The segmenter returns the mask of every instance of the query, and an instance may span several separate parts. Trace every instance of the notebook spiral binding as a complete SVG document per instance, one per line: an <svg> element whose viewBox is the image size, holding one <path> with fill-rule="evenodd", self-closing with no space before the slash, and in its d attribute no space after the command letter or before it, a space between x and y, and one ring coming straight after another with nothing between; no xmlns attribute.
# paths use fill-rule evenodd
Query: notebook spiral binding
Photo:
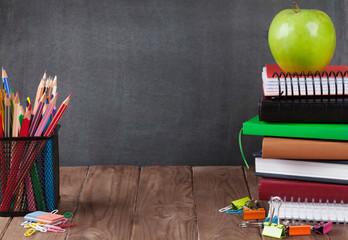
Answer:
<svg viewBox="0 0 348 240"><path fill-rule="evenodd" d="M299 75L296 71L293 75L289 72L286 73L282 72L279 75L276 71L272 76L274 79L275 75L278 79L278 86L279 92L278 97L294 97L294 86L293 79L295 76L297 80L297 84L298 96L295 97L302 98L304 95L307 99L309 97L308 92L308 83L307 78L312 78L312 82L313 96L317 96L324 97L323 90L323 78L326 77L328 92L327 98L335 97L337 99L338 96L345 96L345 77L348 77L348 71L343 72L338 70L336 74L333 70L329 73L324 70L321 74L318 70L313 74L310 70L307 75L302 71ZM330 85L329 78L334 76L335 88L335 94L331 94L330 89ZM342 82L342 94L338 94L338 88L337 77L341 76ZM316 93L315 84L314 82L315 78L319 78L320 91L320 95ZM304 81L305 90L305 94L302 94L300 84L300 78L303 77ZM281 80L282 76L284 78L285 86L285 96L283 95L283 91L281 91ZM287 79L290 79L290 86L288 86L288 82ZM289 88L291 89L291 95L289 95Z"/></svg>
<svg viewBox="0 0 348 240"><path fill-rule="evenodd" d="M291 199L287 199L284 196L283 202L280 208L279 213L279 218L285 220L296 220L310 222L308 221L317 222L325 222L332 221L337 223L342 223L347 224L348 220L348 204L341 201L334 201L332 202L319 200L319 202L309 201L305 197L305 202L301 202L300 199L294 200L291 196Z"/></svg>

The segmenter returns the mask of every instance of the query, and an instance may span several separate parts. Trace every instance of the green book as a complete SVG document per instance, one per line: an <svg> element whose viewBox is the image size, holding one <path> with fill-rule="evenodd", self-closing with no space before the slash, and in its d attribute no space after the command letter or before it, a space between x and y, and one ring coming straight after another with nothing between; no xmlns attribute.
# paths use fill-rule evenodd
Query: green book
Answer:
<svg viewBox="0 0 348 240"><path fill-rule="evenodd" d="M250 135L272 136L279 137L309 138L317 139L340 140L348 140L348 124L336 123L294 123L274 122L270 122L260 121L258 115L243 124L243 134Z"/></svg>

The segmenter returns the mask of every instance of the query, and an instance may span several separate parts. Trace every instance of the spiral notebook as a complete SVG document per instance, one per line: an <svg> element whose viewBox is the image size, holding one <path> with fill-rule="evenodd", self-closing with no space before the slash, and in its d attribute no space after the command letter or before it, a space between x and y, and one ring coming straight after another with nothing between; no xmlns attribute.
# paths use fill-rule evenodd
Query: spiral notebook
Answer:
<svg viewBox="0 0 348 240"><path fill-rule="evenodd" d="M339 223L348 223L348 204L341 202L330 203L325 201L316 203L317 202L300 202L292 201L289 199L283 199L283 202L280 207L279 212L279 218L287 220L287 219L305 221L315 221L322 222L320 221L326 222L331 221Z"/></svg>
<svg viewBox="0 0 348 240"><path fill-rule="evenodd" d="M348 95L348 66L327 66L323 72L310 72L306 74L304 72L291 74L282 72L282 71L277 64L268 64L263 69L262 75L263 83L264 96L301 96L341 96Z"/></svg>

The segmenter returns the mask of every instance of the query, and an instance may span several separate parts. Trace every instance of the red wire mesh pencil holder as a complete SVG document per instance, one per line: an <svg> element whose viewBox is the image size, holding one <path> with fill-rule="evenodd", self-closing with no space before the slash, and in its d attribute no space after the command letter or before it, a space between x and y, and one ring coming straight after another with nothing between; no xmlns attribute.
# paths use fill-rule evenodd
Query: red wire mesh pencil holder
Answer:
<svg viewBox="0 0 348 240"><path fill-rule="evenodd" d="M37 211L51 211L57 208L59 197L59 160L58 137L58 131L60 126L58 125L54 134L49 137L36 137L0 138L0 216L4 217L15 216L22 216L30 212Z"/></svg>

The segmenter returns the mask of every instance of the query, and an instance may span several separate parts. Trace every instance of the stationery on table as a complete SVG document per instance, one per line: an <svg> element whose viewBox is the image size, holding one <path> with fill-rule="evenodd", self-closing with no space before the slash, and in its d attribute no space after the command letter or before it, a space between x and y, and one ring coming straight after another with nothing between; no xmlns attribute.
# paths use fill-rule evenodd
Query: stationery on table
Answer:
<svg viewBox="0 0 348 240"><path fill-rule="evenodd" d="M57 90L57 78L47 78L45 72L40 82L33 105L31 105L28 97L27 102L26 110L21 106L18 93L14 94L10 87L6 71L2 68L2 78L6 92L3 98L0 97L2 107L4 106L2 116L0 107L0 137L5 137L4 141L0 141L0 155L5 157L1 157L1 170L0 213L25 211L45 210L54 208L57 201L55 195L57 190L53 167L53 159L52 152L56 148L51 137L70 100L70 95L65 99L57 111L55 107L58 95ZM42 164L42 168L38 169L37 161L46 161ZM42 157L37 157L43 154L48 154L52 158ZM9 137L18 138L18 140L5 140ZM45 185L41 184L46 182L48 190ZM43 151L47 144L47 150ZM40 175L45 178L41 180ZM31 136L31 140L26 138ZM39 139L35 141L34 137Z"/></svg>
<svg viewBox="0 0 348 240"><path fill-rule="evenodd" d="M256 135L263 136L262 151L255 154L255 175L262 177L258 185L259 200L268 200L275 196L280 196L284 200L279 210L279 218L282 219L347 222L348 218L348 126L348 66L328 66L323 72L295 74L285 73L275 64L264 67L262 74L262 83L264 95L259 102L259 115L243 123L243 135ZM305 229L292 227L292 235Z"/></svg>

